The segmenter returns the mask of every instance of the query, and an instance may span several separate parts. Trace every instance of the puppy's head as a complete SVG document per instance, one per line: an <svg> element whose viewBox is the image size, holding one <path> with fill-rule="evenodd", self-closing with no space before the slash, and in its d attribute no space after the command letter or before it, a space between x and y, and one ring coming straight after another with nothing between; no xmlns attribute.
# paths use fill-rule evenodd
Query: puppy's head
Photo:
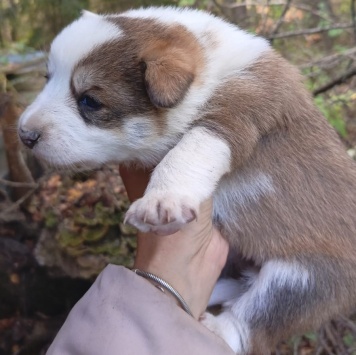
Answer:
<svg viewBox="0 0 356 355"><path fill-rule="evenodd" d="M64 29L53 41L48 60L48 82L38 97L26 110L20 118L18 130L21 140L41 159L55 166L80 166L95 167L102 163L113 161L119 162L137 160L147 164L153 163L165 153L168 147L173 145L185 128L175 122L173 130L167 120L168 111L177 109L187 99L190 87L196 79L200 53L200 49L194 36L179 24L163 25L152 19L140 19L121 16L100 16L85 12L82 17Z"/></svg>

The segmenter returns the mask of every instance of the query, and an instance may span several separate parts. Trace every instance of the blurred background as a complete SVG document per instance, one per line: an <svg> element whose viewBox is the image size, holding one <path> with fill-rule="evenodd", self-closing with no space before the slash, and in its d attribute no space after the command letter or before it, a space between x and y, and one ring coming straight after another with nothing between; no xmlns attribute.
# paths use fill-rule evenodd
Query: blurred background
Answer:
<svg viewBox="0 0 356 355"><path fill-rule="evenodd" d="M23 109L34 99L45 83L46 53L53 38L62 28L79 16L82 9L101 13L120 12L134 7L165 5L196 8L209 11L251 32L267 38L276 50L299 68L305 76L305 85L313 95L315 103L338 133L350 157L355 157L356 135L356 0L165 0L0 0L0 354L38 355L44 353L73 305L89 287L95 277L108 262L131 266L136 244L134 231L121 223L128 203L116 166L108 166L98 171L73 176L43 169L30 155L23 151L17 140L16 121ZM323 326L319 331L293 337L278 346L275 354L356 354L356 324L353 318L340 317Z"/></svg>

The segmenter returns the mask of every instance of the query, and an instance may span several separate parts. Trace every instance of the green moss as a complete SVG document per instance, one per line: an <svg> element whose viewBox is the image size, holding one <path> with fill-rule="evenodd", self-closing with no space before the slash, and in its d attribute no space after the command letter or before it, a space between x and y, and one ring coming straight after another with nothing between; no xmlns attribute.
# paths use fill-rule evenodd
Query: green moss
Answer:
<svg viewBox="0 0 356 355"><path fill-rule="evenodd" d="M57 215L52 211L50 210L45 216L44 221L45 227L51 229L57 226L59 222L58 219Z"/></svg>
<svg viewBox="0 0 356 355"><path fill-rule="evenodd" d="M98 226L90 228L83 228L82 231L82 235L85 242L93 242L101 240L106 234L108 232L109 226L107 225L98 225Z"/></svg>
<svg viewBox="0 0 356 355"><path fill-rule="evenodd" d="M76 233L72 231L67 229L63 229L62 231L57 234L57 239L59 243L62 248L72 247L76 247L82 245L84 241L84 236L80 233Z"/></svg>
<svg viewBox="0 0 356 355"><path fill-rule="evenodd" d="M326 118L329 122L342 137L347 137L346 124L343 117L344 113L344 105L347 105L350 99L347 95L334 95L329 98L322 95L318 95L314 100L315 103Z"/></svg>

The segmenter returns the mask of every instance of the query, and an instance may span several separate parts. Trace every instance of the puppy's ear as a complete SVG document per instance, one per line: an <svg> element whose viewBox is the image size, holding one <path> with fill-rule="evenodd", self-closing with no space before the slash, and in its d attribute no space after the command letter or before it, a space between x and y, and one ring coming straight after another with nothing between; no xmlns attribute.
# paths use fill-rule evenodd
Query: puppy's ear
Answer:
<svg viewBox="0 0 356 355"><path fill-rule="evenodd" d="M93 17L98 17L100 16L96 14L87 10L82 10L81 13L82 17L86 18Z"/></svg>
<svg viewBox="0 0 356 355"><path fill-rule="evenodd" d="M144 73L144 79L146 87L150 100L156 107L167 108L171 108L177 105L184 97L194 79L195 73L195 64L193 59L184 49L176 48L171 48L171 46L164 46L164 48L156 48L143 56L142 66Z"/></svg>

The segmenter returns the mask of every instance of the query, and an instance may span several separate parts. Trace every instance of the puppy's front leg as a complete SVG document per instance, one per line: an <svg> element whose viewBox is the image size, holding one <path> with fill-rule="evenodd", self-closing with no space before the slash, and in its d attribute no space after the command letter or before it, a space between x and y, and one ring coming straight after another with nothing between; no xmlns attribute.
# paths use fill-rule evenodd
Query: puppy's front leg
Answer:
<svg viewBox="0 0 356 355"><path fill-rule="evenodd" d="M144 196L132 204L126 215L126 221L143 232L153 231L159 234L170 234L176 232L185 224L196 218L199 205L212 194L220 178L230 170L231 151L227 143L205 128L201 127L195 127L183 136L182 140L169 152L154 170Z"/></svg>

